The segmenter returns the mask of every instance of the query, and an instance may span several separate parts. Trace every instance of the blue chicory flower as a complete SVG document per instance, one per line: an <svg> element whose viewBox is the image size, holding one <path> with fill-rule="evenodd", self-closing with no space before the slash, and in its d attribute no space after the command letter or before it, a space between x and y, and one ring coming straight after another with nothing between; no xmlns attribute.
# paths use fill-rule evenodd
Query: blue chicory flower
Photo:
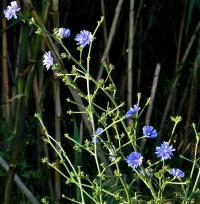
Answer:
<svg viewBox="0 0 200 204"><path fill-rule="evenodd" d="M17 15L16 14L20 9L18 6L16 1L12 1L9 6L6 7L8 8L3 11L5 16L5 19L6 17L8 21L9 20L13 17L13 18L17 19Z"/></svg>
<svg viewBox="0 0 200 204"><path fill-rule="evenodd" d="M85 47L85 46L90 44L93 39L93 36L91 32L90 31L82 30L84 31L80 31L80 33L78 33L75 37L75 41L77 41L77 45L80 45L81 47Z"/></svg>
<svg viewBox="0 0 200 204"><path fill-rule="evenodd" d="M97 129L95 132L96 135L102 134L100 133L104 130L100 127L98 128ZM92 142L93 144L95 140L97 142L95 143L99 142L99 139L97 137L93 136L92 138Z"/></svg>
<svg viewBox="0 0 200 204"><path fill-rule="evenodd" d="M156 138L157 136L157 132L152 126L148 125L144 126L142 130L143 130L143 134L148 137L151 138Z"/></svg>
<svg viewBox="0 0 200 204"><path fill-rule="evenodd" d="M177 168L172 168L169 173L170 174L175 177L180 178L184 177L184 175L185 175L183 171Z"/></svg>
<svg viewBox="0 0 200 204"><path fill-rule="evenodd" d="M141 153L137 152L133 152L126 158L126 162L129 164L127 165L133 167L131 168L136 168L142 164L143 156L142 157Z"/></svg>
<svg viewBox="0 0 200 204"><path fill-rule="evenodd" d="M134 105L133 109L132 107L130 108L129 109L125 115L126 119L127 119L131 118L134 114L139 113L137 112L141 109L140 108L137 104L135 105Z"/></svg>
<svg viewBox="0 0 200 204"><path fill-rule="evenodd" d="M63 28L59 28L58 31L57 36L63 38L68 38L71 34L71 33L70 29L68 29L61 27Z"/></svg>
<svg viewBox="0 0 200 204"><path fill-rule="evenodd" d="M53 64L53 57L51 56L51 52L49 51L47 52L45 52L43 58L44 58L43 61L43 65L46 66L47 71Z"/></svg>
<svg viewBox="0 0 200 204"><path fill-rule="evenodd" d="M99 134L104 130L100 127L96 129L98 130L95 131L95 134Z"/></svg>
<svg viewBox="0 0 200 204"><path fill-rule="evenodd" d="M98 143L99 141L99 140L96 136L96 139L93 135L92 139L92 143L96 143L94 142Z"/></svg>
<svg viewBox="0 0 200 204"><path fill-rule="evenodd" d="M164 160L170 159L173 154L172 152L176 150L171 146L169 146L169 142L166 142L164 140L160 147L156 147L156 151L155 154L156 154L158 158L160 158Z"/></svg>

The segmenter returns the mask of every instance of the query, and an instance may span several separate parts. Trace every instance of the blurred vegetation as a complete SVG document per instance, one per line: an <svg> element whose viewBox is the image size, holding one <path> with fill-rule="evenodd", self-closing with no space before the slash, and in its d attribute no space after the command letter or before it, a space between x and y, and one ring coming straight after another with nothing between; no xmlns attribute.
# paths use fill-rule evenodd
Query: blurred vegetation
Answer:
<svg viewBox="0 0 200 204"><path fill-rule="evenodd" d="M96 78L104 78L103 62L114 65L113 78L118 90L118 101L126 101L126 108L133 106L137 99L137 93L141 92L145 99L155 91L155 97L152 102L153 110L148 119L153 126L161 132L159 140L165 138L170 127L170 115L181 115L183 119L182 125L177 132L176 138L179 151L188 154L188 158L193 154L194 136L191 130L191 124L194 120L199 128L200 122L200 107L198 103L200 99L200 74L199 69L200 63L200 42L199 38L200 22L200 2L196 0L170 0L166 1L154 0L127 1L119 0L72 0L45 0L41 1L32 0L17 1L25 15L34 17L39 25L46 28L50 32L56 27L65 27L71 29L72 36L64 42L75 57L79 58L74 39L76 33L83 29L93 31L101 15L105 17L103 24L97 34L91 59L91 74ZM63 50L48 38L35 35L35 30L28 25L21 23L19 19L8 21L1 14L0 47L1 63L0 68L1 85L0 142L0 155L10 165L9 172L4 171L0 166L0 203L4 202L5 188L12 193L13 203L30 203L27 199L12 182L8 185L7 178L12 178L15 172L19 175L24 183L39 201L46 196L51 203L61 200L61 196L66 190L59 175L42 164L41 160L44 156L56 161L56 157L42 141L41 129L34 117L35 112L40 113L49 131L58 141L62 141L65 149L70 155L76 165L83 163L87 160L87 156L75 153L70 145L61 137L65 132L69 133L77 140L90 139L90 134L84 124L80 115L73 116L65 112L72 110L77 110L76 106L67 102L66 98L76 100L71 90L60 82L53 71L46 71L42 64L42 57L44 52L50 50L54 52ZM1 5L1 12L5 9L9 1L3 0ZM63 65L66 70L71 70L71 65L67 60ZM68 187L68 194L80 195ZM90 169L93 174L91 165L86 162L85 167ZM160 67L160 71L154 74L158 63ZM104 98L99 98L104 105ZM156 86L153 80L158 79ZM148 153L150 146L145 149Z"/></svg>

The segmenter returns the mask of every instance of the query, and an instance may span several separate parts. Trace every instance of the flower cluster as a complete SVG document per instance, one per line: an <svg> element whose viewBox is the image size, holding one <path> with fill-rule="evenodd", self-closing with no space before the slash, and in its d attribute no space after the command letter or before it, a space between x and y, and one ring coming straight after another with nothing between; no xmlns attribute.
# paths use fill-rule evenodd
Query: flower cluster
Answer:
<svg viewBox="0 0 200 204"><path fill-rule="evenodd" d="M156 154L158 158L160 158L164 160L170 159L173 154L172 152L176 150L171 146L169 146L169 143L164 141L163 142L160 147L156 147L156 151L155 154ZM141 157L143 158L140 153L136 152L133 153L135 154L132 153L128 156L126 160L128 164L128 166L136 167L142 164L142 163L142 159L140 159L141 162L137 162L139 159L139 157L142 158ZM136 164L138 165L135 165Z"/></svg>
<svg viewBox="0 0 200 204"><path fill-rule="evenodd" d="M76 41L78 46L82 47L82 48L91 43L94 38L91 32L86 30L82 30L81 32L76 35L74 40ZM13 16L13 18L17 19L17 15L16 14L20 9L18 6L16 1L12 1L3 12L4 12L5 18L7 18L7 20L10 20ZM61 27L62 28L56 29L55 30L55 35L60 38L66 38L70 37L71 33L70 29ZM53 58L50 51L44 53L43 65L46 66L47 71L53 64Z"/></svg>
<svg viewBox="0 0 200 204"><path fill-rule="evenodd" d="M158 134L156 130L151 126L149 125L145 125L147 126L144 126L142 130L143 130L143 133L146 137L151 138L156 138ZM137 105L139 104L135 104L134 107L128 108L130 109L126 112L125 117L127 119L131 118L132 117L136 114L138 113L141 108Z"/></svg>
<svg viewBox="0 0 200 204"><path fill-rule="evenodd" d="M156 153L158 158L163 158L161 159L166 160L172 157L170 156L173 156L172 151L176 151L175 150L171 145L170 147L168 142L163 142L161 145L161 147L156 147ZM128 165L129 166L135 169L136 168L142 165L143 157L140 152L132 152L128 157L127 155L126 161ZM169 173L171 175L178 178L183 178L185 174L184 173L183 171L177 168L172 168Z"/></svg>
<svg viewBox="0 0 200 204"><path fill-rule="evenodd" d="M76 43L82 47L86 47L85 46L90 44L93 39L93 37L91 33L91 32L83 30L84 31L82 31L78 34L76 35L75 40L76 41L78 42ZM43 65L47 67L46 68L47 70L51 68L53 64L53 58L50 51L44 53L43 64ZM70 29L63 28L59 28L57 32L56 31L56 36L62 38L68 38L71 34L71 33Z"/></svg>
<svg viewBox="0 0 200 204"><path fill-rule="evenodd" d="M91 32L83 30L84 31L82 31L78 34L76 35L75 40L76 41L79 43L76 43L82 47L86 47L85 46L90 44L93 38L92 34L91 33ZM43 64L46 68L48 71L53 65L53 58L50 51L46 52L45 51L43 58ZM68 38L71 34L71 33L70 29L63 28L59 28L57 32L56 31L56 36L62 38Z"/></svg>
<svg viewBox="0 0 200 204"><path fill-rule="evenodd" d="M169 144L169 142L164 141L160 144L162 145L158 147L156 147L155 155L156 153L157 158L159 158L163 160L167 160L171 158L173 155L173 153L171 152L175 151L175 147L174 149L173 146ZM142 165L143 157L140 152L132 152L125 160L129 166L135 169L135 168ZM144 135L149 138L153 138L157 137L157 132L152 126L148 125L145 125L142 130ZM177 168L172 168L169 173L171 175L178 178L181 178L185 175L183 171ZM139 107L135 107L135 111L130 109L126 114L126 118L130 117L134 114L137 113L137 108Z"/></svg>
<svg viewBox="0 0 200 204"><path fill-rule="evenodd" d="M13 18L17 19L17 15L16 14L20 9L18 6L16 1L12 1L9 6L6 7L8 8L3 11L5 16L5 19L6 17L8 21L9 20L13 17Z"/></svg>

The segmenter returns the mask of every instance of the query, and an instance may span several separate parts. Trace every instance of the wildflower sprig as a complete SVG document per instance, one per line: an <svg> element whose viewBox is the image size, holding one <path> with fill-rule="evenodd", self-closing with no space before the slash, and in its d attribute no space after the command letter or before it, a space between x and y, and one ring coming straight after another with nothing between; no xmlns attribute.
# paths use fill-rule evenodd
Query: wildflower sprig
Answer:
<svg viewBox="0 0 200 204"><path fill-rule="evenodd" d="M163 193L168 181L164 175L167 171L164 161L163 163L163 168L154 174L157 176L159 187L158 193L152 183L152 180L147 173L150 167L146 168L142 166L145 165L142 154L137 151L137 139L141 137L137 137L137 119L141 114L139 104L139 102L141 95L139 95L138 103L132 108L130 108L126 115L122 115L119 110L124 105L117 105L115 99L115 95L110 94L106 86L105 81L101 81L98 83L90 74L90 56L92 41L90 42L87 59L86 70L82 63L81 54L79 61L74 61L72 56L65 47L66 55L75 62L78 67L74 67L76 71L73 68L73 75L77 78L71 83L75 83L79 77L86 80L87 88L87 93L85 94L80 92L81 97L88 101L88 105L86 109L86 112L92 125L93 133L93 141L91 142L87 141L84 145L80 144L76 141L67 135L66 136L69 140L73 141L77 150L83 149L94 156L98 172L97 176L96 185L87 186L85 183L81 183L82 187L86 187L94 189L94 198L90 200L97 202L103 202L103 196L102 192L109 194L102 186L102 184L105 178L105 173L107 168L115 166L116 170L114 172L115 177L119 178L125 192L127 203L131 203L131 199L128 185L124 179L119 163L123 160L124 156L123 150L131 143L134 150L126 159L128 166L132 167L138 176L146 185L150 191L156 203L162 200ZM167 159L174 155L171 152L175 150L164 141L161 147L157 147L156 152L157 156L163 160ZM114 108L109 105L104 109L96 104L95 101L97 95L100 90L110 99L114 106ZM97 154L98 147L101 143L105 146L103 147L108 150L108 156L110 163L107 167L104 163L100 163ZM156 138L158 133L151 125L143 127L143 132L146 137L152 138ZM133 130L133 138L130 130L126 127L125 120L133 116L135 114L137 115ZM120 136L117 127L121 124L124 129L125 133L130 141L128 141L121 145ZM118 142L118 147L114 146L109 134L110 129L114 129L117 135L115 138ZM91 94L90 89L90 82L97 84L97 88ZM99 117L99 121L104 127L100 127L96 129L95 117ZM94 112L95 108L99 108L99 110L103 111L101 118ZM102 133L106 135L107 141L101 138ZM107 125L108 118L112 118L111 123ZM137 168L141 168L142 175L137 169ZM86 194L84 188L82 189L83 195ZM78 174L79 179L85 178ZM65 77L65 73L64 75L59 75L64 79ZM177 175L184 175L180 174L181 169ZM80 75L75 76L78 72ZM115 197L115 193L111 195ZM147 105L149 100L148 99L146 105ZM94 36L95 31L92 35ZM173 180L169 181L173 182Z"/></svg>

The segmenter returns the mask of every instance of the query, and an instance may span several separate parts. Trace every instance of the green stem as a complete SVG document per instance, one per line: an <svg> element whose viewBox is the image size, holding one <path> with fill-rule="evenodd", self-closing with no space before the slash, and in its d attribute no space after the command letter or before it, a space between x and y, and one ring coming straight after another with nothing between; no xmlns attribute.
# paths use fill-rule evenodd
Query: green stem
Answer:
<svg viewBox="0 0 200 204"><path fill-rule="evenodd" d="M97 26L93 33L93 39L90 44L87 59L87 69L85 77L86 77L87 92L87 96L89 107L89 116L92 126L92 131L95 138L94 139L94 153L96 165L97 165L98 175L102 174L101 173L100 167L97 154L97 145L96 141L95 126L94 122L93 109L91 100L90 87L90 58L92 46L94 38L95 35L103 20L103 18L101 18L101 21L99 21ZM100 191L100 202L103 203L102 197L102 193ZM100 176L100 178L100 189L101 187L102 180Z"/></svg>
<svg viewBox="0 0 200 204"><path fill-rule="evenodd" d="M131 202L128 189L126 184L120 174L120 178L119 176L120 180L120 181L122 184L126 194L127 200L128 203L131 204ZM121 174L119 167L118 163L115 163L117 168L118 173Z"/></svg>
<svg viewBox="0 0 200 204"><path fill-rule="evenodd" d="M200 175L200 169L199 169L196 179L196 180L191 193L187 200L189 203L192 197L195 192L197 185L199 181Z"/></svg>
<svg viewBox="0 0 200 204"><path fill-rule="evenodd" d="M81 46L80 50L79 63L82 64L82 54L83 48Z"/></svg>
<svg viewBox="0 0 200 204"><path fill-rule="evenodd" d="M188 195L190 186L189 184L190 184L193 176L194 171L196 164L197 151L198 147L199 140L198 138L196 144L195 148L194 159L193 163L192 168L189 179L189 183L187 187L186 192L186 197ZM194 192L192 192L189 197L190 198L192 193Z"/></svg>

